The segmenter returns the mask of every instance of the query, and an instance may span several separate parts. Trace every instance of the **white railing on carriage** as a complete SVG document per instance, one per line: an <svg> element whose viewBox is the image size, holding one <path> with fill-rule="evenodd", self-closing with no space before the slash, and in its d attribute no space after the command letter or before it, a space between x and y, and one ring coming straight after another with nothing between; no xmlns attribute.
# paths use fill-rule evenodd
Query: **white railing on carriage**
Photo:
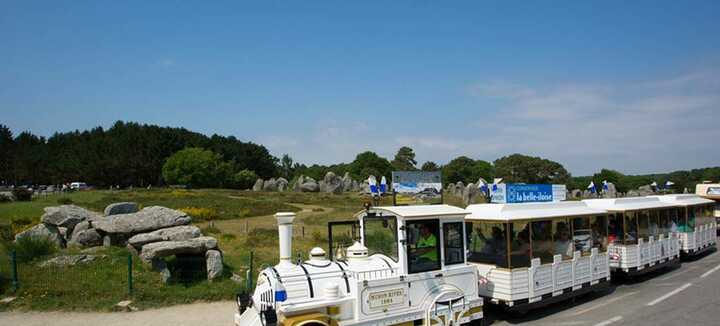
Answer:
<svg viewBox="0 0 720 326"><path fill-rule="evenodd" d="M363 271L349 271L353 278L359 281L365 281L385 279L399 276L398 268L386 268L382 269Z"/></svg>
<svg viewBox="0 0 720 326"><path fill-rule="evenodd" d="M579 286L588 283L593 284L601 279L609 277L609 265L607 252L598 252L597 248L592 248L590 256L583 256L579 251L575 252L572 260L563 260L560 255L554 256L553 263L549 264L541 264L540 258L536 258L531 261L531 266L528 270L528 286L530 303L539 300L539 296L550 293L555 293L560 294L564 289L571 288L574 290Z"/></svg>

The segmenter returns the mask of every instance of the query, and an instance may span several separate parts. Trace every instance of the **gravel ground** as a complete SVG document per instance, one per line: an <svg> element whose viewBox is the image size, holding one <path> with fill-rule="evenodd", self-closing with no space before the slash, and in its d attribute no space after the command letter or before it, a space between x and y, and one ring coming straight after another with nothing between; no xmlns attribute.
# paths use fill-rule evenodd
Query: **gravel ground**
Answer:
<svg viewBox="0 0 720 326"><path fill-rule="evenodd" d="M195 326L199 325L208 326L232 325L235 304L232 300L227 302L200 303L126 313L125 312L109 313L55 312L0 312L0 325L33 326L43 326L47 325L62 326L81 326L85 325L122 326L132 325L137 326L164 325L185 326Z"/></svg>

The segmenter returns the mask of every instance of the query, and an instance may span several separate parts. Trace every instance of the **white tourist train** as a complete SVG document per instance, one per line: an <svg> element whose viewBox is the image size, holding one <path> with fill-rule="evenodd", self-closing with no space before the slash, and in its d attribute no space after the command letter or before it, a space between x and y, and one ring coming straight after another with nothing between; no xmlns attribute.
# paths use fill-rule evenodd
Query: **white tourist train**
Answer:
<svg viewBox="0 0 720 326"><path fill-rule="evenodd" d="M607 251L607 211L589 207L584 203L577 201L561 202L471 205L466 208L470 213L467 218L469 262L477 268L481 277L487 278L487 284L480 287L479 292L486 300L513 310L524 312L534 307L554 302L604 287L610 279L609 261Z"/></svg>
<svg viewBox="0 0 720 326"><path fill-rule="evenodd" d="M666 203L674 205L679 208L681 221L680 226L675 232L680 241L681 245L680 252L685 255L696 255L706 251L716 246L716 235L717 223L714 214L715 202L709 199L702 198L693 194L680 194L674 195L652 196Z"/></svg>
<svg viewBox="0 0 720 326"><path fill-rule="evenodd" d="M276 213L279 228L280 263L261 271L253 295L238 295L238 310L234 318L235 325L248 326L272 325L295 326L366 325L460 325L480 320L483 316L482 308L483 300L478 294L479 278L477 269L466 262L465 228L464 219L468 212L460 208L446 205L422 205L424 206L369 207L356 215L360 240L347 248L339 248L335 259L326 259L323 249L315 248L311 251L309 260L302 262L291 262L291 245L293 213ZM333 223L329 223L329 239L333 238ZM344 234L335 234L335 238L349 237ZM331 240L330 254L336 252Z"/></svg>
<svg viewBox="0 0 720 326"><path fill-rule="evenodd" d="M675 231L685 226L681 210L675 205L663 202L653 197L629 197L627 198L595 199L582 200L589 206L598 209L606 210L609 214L608 241L608 251L610 259L610 266L613 271L623 272L631 275L644 273L671 265L680 263L680 248Z"/></svg>

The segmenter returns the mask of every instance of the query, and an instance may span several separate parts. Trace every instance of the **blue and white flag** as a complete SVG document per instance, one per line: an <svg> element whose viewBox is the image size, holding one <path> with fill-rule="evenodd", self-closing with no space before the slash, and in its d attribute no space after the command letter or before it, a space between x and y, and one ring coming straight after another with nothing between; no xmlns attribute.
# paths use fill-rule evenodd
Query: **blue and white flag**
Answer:
<svg viewBox="0 0 720 326"><path fill-rule="evenodd" d="M368 183L370 188L370 193L373 195L378 195L379 193L377 183L377 181L375 177L371 175L368 179Z"/></svg>
<svg viewBox="0 0 720 326"><path fill-rule="evenodd" d="M382 194L386 193L387 189L387 184L385 176L382 176L380 184L380 193Z"/></svg>
<svg viewBox="0 0 720 326"><path fill-rule="evenodd" d="M596 189L595 185L593 181L590 181L592 182L588 185L587 189L591 191L591 193L595 194L597 190Z"/></svg>
<svg viewBox="0 0 720 326"><path fill-rule="evenodd" d="M669 189L673 184L674 186L674 182L667 180L669 181L666 181L665 185L665 189Z"/></svg>
<svg viewBox="0 0 720 326"><path fill-rule="evenodd" d="M482 193L487 195L489 188L487 183L484 179L480 178L478 181L478 187Z"/></svg>
<svg viewBox="0 0 720 326"><path fill-rule="evenodd" d="M497 191L497 186L502 180L502 178L494 178L494 180L492 186L492 190L493 192Z"/></svg>
<svg viewBox="0 0 720 326"><path fill-rule="evenodd" d="M607 192L608 190L609 189L607 180L603 180L603 186L602 188L604 192Z"/></svg>

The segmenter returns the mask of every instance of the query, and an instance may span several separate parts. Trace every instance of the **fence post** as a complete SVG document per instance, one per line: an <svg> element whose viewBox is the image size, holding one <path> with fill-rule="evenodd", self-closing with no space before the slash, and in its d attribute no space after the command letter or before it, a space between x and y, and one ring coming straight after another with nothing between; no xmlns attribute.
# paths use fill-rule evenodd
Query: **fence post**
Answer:
<svg viewBox="0 0 720 326"><path fill-rule="evenodd" d="M11 265L12 281L13 293L17 292L19 285L17 270L17 258L16 251L12 249L11 254Z"/></svg>
<svg viewBox="0 0 720 326"><path fill-rule="evenodd" d="M249 269L247 275L247 284L246 288L249 293L252 289L253 271L253 260L254 252L250 250L249 263Z"/></svg>
<svg viewBox="0 0 720 326"><path fill-rule="evenodd" d="M127 264L128 268L128 295L131 296L133 295L133 284L132 265L132 254L128 254Z"/></svg>

